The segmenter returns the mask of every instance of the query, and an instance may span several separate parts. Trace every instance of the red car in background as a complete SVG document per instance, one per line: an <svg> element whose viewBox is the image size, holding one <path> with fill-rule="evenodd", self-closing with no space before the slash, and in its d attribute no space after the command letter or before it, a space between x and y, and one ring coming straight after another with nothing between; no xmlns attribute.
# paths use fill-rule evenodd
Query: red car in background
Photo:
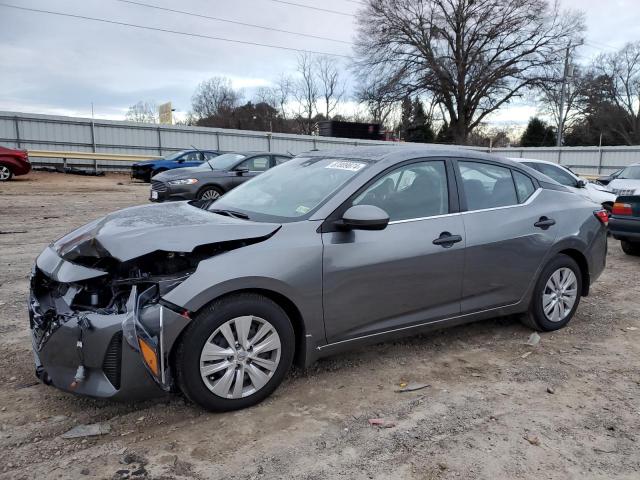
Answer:
<svg viewBox="0 0 640 480"><path fill-rule="evenodd" d="M24 175L30 172L31 168L31 165L29 161L27 150L21 150L11 149L0 146L0 182L7 181L11 179L15 175Z"/></svg>

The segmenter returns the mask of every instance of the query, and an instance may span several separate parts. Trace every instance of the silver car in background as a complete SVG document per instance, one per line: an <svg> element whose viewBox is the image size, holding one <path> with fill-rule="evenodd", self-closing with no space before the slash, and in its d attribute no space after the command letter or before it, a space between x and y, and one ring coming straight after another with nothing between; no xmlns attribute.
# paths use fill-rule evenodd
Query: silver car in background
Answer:
<svg viewBox="0 0 640 480"><path fill-rule="evenodd" d="M37 259L31 282L30 319L38 377L61 389L96 397L133 400L178 390L208 410L232 410L256 404L274 391L294 362L305 367L321 357L360 345L498 316L521 314L527 325L548 332L565 326L605 266L607 214L592 203L525 165L468 150L444 147L401 147L393 145L303 154L249 181L216 200L133 207L107 215L52 243Z"/></svg>

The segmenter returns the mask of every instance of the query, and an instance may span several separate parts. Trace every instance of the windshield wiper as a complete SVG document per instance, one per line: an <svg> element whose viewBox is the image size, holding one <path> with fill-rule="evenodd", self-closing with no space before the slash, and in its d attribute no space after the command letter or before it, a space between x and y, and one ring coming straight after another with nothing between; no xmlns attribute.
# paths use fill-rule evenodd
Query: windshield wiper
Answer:
<svg viewBox="0 0 640 480"><path fill-rule="evenodd" d="M233 218L244 219L248 220L249 216L248 215L244 213L231 210L223 209L211 209L210 212L222 215L228 216Z"/></svg>

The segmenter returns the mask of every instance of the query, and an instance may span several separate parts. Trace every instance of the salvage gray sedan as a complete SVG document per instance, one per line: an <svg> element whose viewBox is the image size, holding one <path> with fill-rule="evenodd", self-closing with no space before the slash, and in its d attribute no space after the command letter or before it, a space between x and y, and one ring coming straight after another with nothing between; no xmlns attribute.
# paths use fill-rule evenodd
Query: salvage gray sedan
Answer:
<svg viewBox="0 0 640 480"><path fill-rule="evenodd" d="M547 331L565 327L605 266L607 214L600 207L526 166L476 152L450 148L390 146L308 153L270 170L214 201L181 202L128 208L95 221L54 242L38 257L31 281L30 318L37 374L44 382L78 394L134 401L177 389L208 410L232 410L256 404L275 390L294 361L304 367L320 357L359 345L498 316L518 314L534 329Z"/></svg>

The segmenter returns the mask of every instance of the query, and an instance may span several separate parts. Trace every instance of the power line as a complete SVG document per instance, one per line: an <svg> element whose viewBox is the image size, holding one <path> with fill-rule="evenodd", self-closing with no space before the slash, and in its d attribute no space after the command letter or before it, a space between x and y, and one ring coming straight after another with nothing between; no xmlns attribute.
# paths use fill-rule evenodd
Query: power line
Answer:
<svg viewBox="0 0 640 480"><path fill-rule="evenodd" d="M283 0L268 0L277 3L304 8L335 14L352 17L355 17L355 15L350 13L344 12L328 9L307 5L289 1Z"/></svg>
<svg viewBox="0 0 640 480"><path fill-rule="evenodd" d="M310 34L286 30L236 21L213 16L180 10L163 7L131 0L114 0L119 2L158 10L190 16L200 18L239 25L254 28L301 36L322 40L348 44L352 44L352 42L326 37Z"/></svg>
<svg viewBox="0 0 640 480"><path fill-rule="evenodd" d="M271 48L304 53L308 53L346 58L353 58L348 55L301 49L297 48L247 41L231 39L220 37L174 30L148 26L93 17L45 10L36 9L1 3L0 7L10 8L20 10L85 20L115 25L160 32L184 36L214 40L218 41Z"/></svg>

